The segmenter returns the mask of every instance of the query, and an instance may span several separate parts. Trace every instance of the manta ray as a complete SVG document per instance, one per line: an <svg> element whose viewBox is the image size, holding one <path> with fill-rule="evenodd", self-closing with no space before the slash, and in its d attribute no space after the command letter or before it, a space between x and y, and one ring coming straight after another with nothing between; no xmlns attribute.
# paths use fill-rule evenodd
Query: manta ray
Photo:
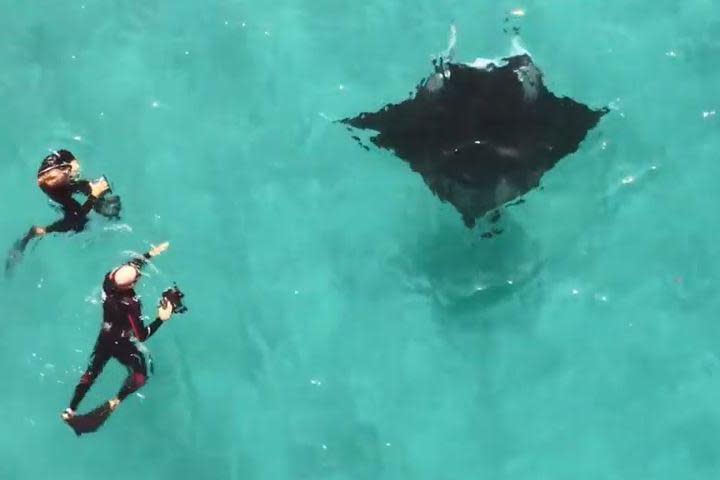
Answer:
<svg viewBox="0 0 720 480"><path fill-rule="evenodd" d="M364 113L339 121L350 127L377 132L370 139L375 146L391 151L422 176L427 186L442 201L451 203L461 215L466 226L472 229L478 219L539 186L543 174L553 168L563 157L576 152L588 133L609 110L605 108L593 109L570 98L556 96L543 84L543 74L526 51L498 60L478 60L470 64L456 63L443 59L433 60L434 72L419 83L410 98L397 104L390 103L374 113Z"/></svg>

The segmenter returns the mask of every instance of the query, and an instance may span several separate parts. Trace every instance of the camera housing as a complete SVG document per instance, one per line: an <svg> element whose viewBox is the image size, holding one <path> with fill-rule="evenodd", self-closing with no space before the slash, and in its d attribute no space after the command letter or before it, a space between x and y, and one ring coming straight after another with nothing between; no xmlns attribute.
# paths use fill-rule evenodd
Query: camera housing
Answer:
<svg viewBox="0 0 720 480"><path fill-rule="evenodd" d="M175 284L166 290L162 294L162 298L167 301L172 305L173 309L173 313L180 314L187 312L187 307L183 303L183 299L185 295L177 286L177 284Z"/></svg>

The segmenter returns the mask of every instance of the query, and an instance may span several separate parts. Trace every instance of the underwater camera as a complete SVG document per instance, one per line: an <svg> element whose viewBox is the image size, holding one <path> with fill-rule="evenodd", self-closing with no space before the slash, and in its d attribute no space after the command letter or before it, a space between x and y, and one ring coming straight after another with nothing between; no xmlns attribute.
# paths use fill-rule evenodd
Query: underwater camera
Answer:
<svg viewBox="0 0 720 480"><path fill-rule="evenodd" d="M117 195L113 194L112 186L106 176L102 175L101 180L108 182L108 190L99 198L96 201L93 208L97 213L109 219L114 220L119 220L122 208L121 198Z"/></svg>
<svg viewBox="0 0 720 480"><path fill-rule="evenodd" d="M173 307L173 313L179 314L187 312L187 307L183 303L183 299L185 295L177 286L175 283L171 288L169 288L162 293L162 298L170 303Z"/></svg>

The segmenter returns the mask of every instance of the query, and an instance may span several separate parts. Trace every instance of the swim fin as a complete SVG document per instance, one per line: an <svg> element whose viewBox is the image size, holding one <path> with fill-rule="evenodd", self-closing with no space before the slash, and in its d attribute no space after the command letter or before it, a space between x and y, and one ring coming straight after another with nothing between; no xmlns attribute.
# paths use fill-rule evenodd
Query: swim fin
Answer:
<svg viewBox="0 0 720 480"><path fill-rule="evenodd" d="M109 418L113 411L108 402L104 402L104 403L90 412L82 415L77 415L65 421L74 431L77 436L97 431L105 422Z"/></svg>
<svg viewBox="0 0 720 480"><path fill-rule="evenodd" d="M10 251L6 260L5 267L5 272L8 277L16 265L21 261L23 256L23 251L17 247L17 243Z"/></svg>
<svg viewBox="0 0 720 480"><path fill-rule="evenodd" d="M8 254L5 265L5 270L6 276L9 276L13 268L22 260L24 252L30 240L35 237L34 228L31 228L29 232L25 236L14 243Z"/></svg>

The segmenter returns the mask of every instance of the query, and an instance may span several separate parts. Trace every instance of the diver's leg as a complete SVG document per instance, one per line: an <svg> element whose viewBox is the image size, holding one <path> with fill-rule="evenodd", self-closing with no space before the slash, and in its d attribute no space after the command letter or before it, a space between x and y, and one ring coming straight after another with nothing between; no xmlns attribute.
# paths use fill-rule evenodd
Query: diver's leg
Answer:
<svg viewBox="0 0 720 480"><path fill-rule="evenodd" d="M135 344L128 340L128 341L119 344L114 356L119 361L128 369L128 375L116 398L110 400L110 407L114 410L125 398L139 389L146 383L147 377L147 369L146 360L144 354L139 350Z"/></svg>
<svg viewBox="0 0 720 480"><path fill-rule="evenodd" d="M6 273L9 273L12 268L19 263L28 245L34 238L42 236L46 234L45 228L34 226L29 229L25 236L15 242L9 252L6 261L5 267Z"/></svg>
<svg viewBox="0 0 720 480"><path fill-rule="evenodd" d="M84 229L88 220L86 216L72 214L68 214L61 219L44 228L45 234L54 233L80 232Z"/></svg>
<svg viewBox="0 0 720 480"><path fill-rule="evenodd" d="M21 251L25 251L24 250L32 239L45 235L47 233L43 227L33 226L29 230L23 238L18 241L18 245Z"/></svg>
<svg viewBox="0 0 720 480"><path fill-rule="evenodd" d="M22 258L24 251L31 240L36 237L36 227L31 227L29 231L25 235L25 236L15 242L9 251L5 266L6 273L8 273Z"/></svg>
<svg viewBox="0 0 720 480"><path fill-rule="evenodd" d="M23 254L29 243L35 238L39 238L51 233L81 232L85 227L88 221L86 216L68 214L61 219L45 227L34 226L27 232L25 236L14 244L9 253L6 262L6 273L9 273L12 268L19 263L23 256Z"/></svg>
<svg viewBox="0 0 720 480"><path fill-rule="evenodd" d="M87 216L73 213L67 213L63 218L45 227L33 226L26 234L26 235L15 243L9 252L5 267L6 273L9 273L12 268L19 263L23 256L23 254L29 243L35 238L42 237L51 233L61 233L74 232L78 233L84 230L88 222Z"/></svg>
<svg viewBox="0 0 720 480"><path fill-rule="evenodd" d="M69 406L69 409L73 415L77 408L84 397L104 368L111 356L108 346L98 339L93 351L90 364L77 385L72 399Z"/></svg>

